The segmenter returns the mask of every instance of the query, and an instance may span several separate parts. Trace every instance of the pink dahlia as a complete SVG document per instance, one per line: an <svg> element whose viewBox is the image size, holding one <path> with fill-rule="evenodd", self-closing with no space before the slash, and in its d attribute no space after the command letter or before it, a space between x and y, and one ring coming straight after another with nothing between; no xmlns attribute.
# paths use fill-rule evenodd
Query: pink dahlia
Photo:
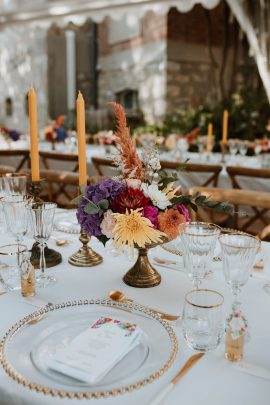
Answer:
<svg viewBox="0 0 270 405"><path fill-rule="evenodd" d="M149 219L153 225L153 227L157 229L158 227L158 210L156 207L152 206L145 206L142 211L142 216L143 216Z"/></svg>
<svg viewBox="0 0 270 405"><path fill-rule="evenodd" d="M186 207L184 207L186 206L182 204L178 204L177 207L178 211L184 216L186 222L189 222L191 219L188 211Z"/></svg>

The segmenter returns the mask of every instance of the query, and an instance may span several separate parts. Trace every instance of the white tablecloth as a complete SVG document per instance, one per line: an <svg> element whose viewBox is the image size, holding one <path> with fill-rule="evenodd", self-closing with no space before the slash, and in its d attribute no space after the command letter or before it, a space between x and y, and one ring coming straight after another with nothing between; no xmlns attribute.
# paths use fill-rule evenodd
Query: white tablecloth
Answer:
<svg viewBox="0 0 270 405"><path fill-rule="evenodd" d="M162 281L159 286L149 289L138 289L127 286L122 282L122 277L132 264L127 257L111 257L97 240L93 239L91 243L92 247L101 253L104 259L103 263L93 268L76 268L68 264L67 259L79 246L76 236L72 235L73 242L68 246L56 248L63 254L63 263L48 271L57 278L57 283L46 289L38 290L37 297L47 302L60 302L71 299L92 298L105 298L110 290L122 290L127 296L136 300L142 304L174 314L181 314L185 293L192 288L190 281L185 273L156 266L162 276ZM270 382L266 380L245 374L235 369L231 363L224 359L224 342L218 349L211 353L207 353L178 383L171 394L163 402L167 405L196 405L200 404L215 405L237 405L241 404L250 405L269 405ZM270 277L270 244L264 243L265 261L265 268L260 274L255 273L243 290L241 296L244 311L248 318L250 324L251 340L245 347L245 361L270 369L270 352L269 348L270 338L270 296L261 289L266 279ZM178 328L179 344L179 352L173 365L165 375L153 383L135 392L118 397L98 400L97 404L116 405L126 405L149 404L159 391L163 389L193 353L187 346ZM7 376L0 367L0 405L9 405L66 404L84 403L84 401L56 399L32 392L16 383ZM0 296L0 332L1 336L12 324L35 309L24 301L19 291ZM214 276L204 281L203 286L215 289L223 293L225 297L225 306L227 315L230 308L232 297L230 290L224 281L220 263L213 263ZM152 259L156 256L181 261L180 257L174 256L159 247L153 250L151 255ZM27 243L30 247L32 241L28 239ZM50 245L55 248L55 244L51 241ZM65 238L63 232L60 237Z"/></svg>

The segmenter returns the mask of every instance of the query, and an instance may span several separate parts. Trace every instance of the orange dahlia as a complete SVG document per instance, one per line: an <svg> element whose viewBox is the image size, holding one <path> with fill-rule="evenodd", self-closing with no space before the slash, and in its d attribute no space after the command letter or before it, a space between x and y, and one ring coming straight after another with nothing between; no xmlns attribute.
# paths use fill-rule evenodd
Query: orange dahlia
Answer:
<svg viewBox="0 0 270 405"><path fill-rule="evenodd" d="M178 236L179 232L178 228L180 224L184 223L185 222L185 218L178 210L174 208L170 208L158 214L158 224L160 225L157 227L169 237L169 239L174 239Z"/></svg>

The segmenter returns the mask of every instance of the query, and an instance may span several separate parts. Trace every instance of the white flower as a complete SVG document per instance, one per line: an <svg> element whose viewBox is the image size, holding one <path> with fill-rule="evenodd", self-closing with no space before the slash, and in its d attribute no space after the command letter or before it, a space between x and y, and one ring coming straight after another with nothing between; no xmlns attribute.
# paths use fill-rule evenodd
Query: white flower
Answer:
<svg viewBox="0 0 270 405"><path fill-rule="evenodd" d="M141 188L144 193L145 196L150 198L154 206L155 206L162 210L166 209L171 203L168 198L166 194L159 190L157 185L155 184L147 185L146 183L142 183Z"/></svg>
<svg viewBox="0 0 270 405"><path fill-rule="evenodd" d="M127 179L126 182L128 187L129 187L133 189L139 189L141 184L141 180L137 179Z"/></svg>
<svg viewBox="0 0 270 405"><path fill-rule="evenodd" d="M101 223L100 227L103 234L108 238L112 238L113 236L113 230L115 226L116 222L113 216L113 212L109 209L104 213L104 217Z"/></svg>

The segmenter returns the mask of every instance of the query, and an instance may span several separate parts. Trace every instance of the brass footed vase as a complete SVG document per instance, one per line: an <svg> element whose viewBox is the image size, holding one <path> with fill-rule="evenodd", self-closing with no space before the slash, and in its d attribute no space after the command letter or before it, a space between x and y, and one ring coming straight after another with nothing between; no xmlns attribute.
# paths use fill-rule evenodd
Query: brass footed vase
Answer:
<svg viewBox="0 0 270 405"><path fill-rule="evenodd" d="M161 280L161 276L154 267L150 264L148 257L148 250L155 247L159 245L158 243L154 244L150 244L143 248L139 247L140 246L135 245L135 247L138 251L138 256L137 260L131 269L124 275L123 280L128 285L139 288L147 288L154 287L160 284Z"/></svg>

